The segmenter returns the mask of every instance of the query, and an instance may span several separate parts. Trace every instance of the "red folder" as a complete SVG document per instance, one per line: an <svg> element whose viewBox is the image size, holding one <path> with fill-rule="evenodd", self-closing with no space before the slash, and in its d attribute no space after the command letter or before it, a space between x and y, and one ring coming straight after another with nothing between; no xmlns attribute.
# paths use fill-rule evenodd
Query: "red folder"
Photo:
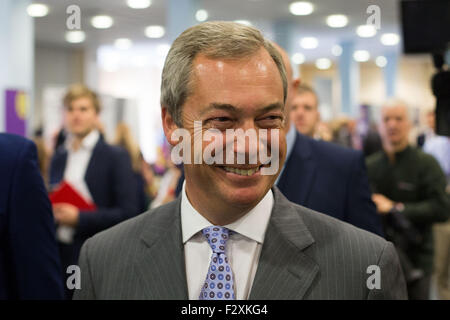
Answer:
<svg viewBox="0 0 450 320"><path fill-rule="evenodd" d="M78 191L73 188L70 184L64 181L60 185L57 189L50 193L49 197L52 204L65 203L71 204L76 207L80 210L87 211L95 211L97 208L95 204L88 201L80 195Z"/></svg>

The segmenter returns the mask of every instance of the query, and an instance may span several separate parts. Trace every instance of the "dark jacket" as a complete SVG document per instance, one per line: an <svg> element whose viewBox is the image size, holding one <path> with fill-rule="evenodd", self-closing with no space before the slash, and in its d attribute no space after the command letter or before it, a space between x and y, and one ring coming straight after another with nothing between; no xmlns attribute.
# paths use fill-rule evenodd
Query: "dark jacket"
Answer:
<svg viewBox="0 0 450 320"><path fill-rule="evenodd" d="M43 181L38 168L36 147L32 142L18 136L4 134L0 134L0 300L5 299L63 299L63 287L60 262L55 235L55 227L51 207Z"/></svg>
<svg viewBox="0 0 450 320"><path fill-rule="evenodd" d="M395 163L390 163L386 154L382 151L374 154L367 159L367 164L370 182L374 191L381 194L394 201L404 203L404 209L401 213L412 225L422 237L422 242L409 246L406 252L414 267L423 269L428 274L432 273L433 257L433 247L432 224L446 221L450 215L450 200L445 191L446 185L446 178L437 161L430 155L426 154L417 148L408 147L395 155ZM396 245L400 246L398 242L392 238Z"/></svg>
<svg viewBox="0 0 450 320"><path fill-rule="evenodd" d="M381 220L376 212L376 207L372 201L364 158L362 152L342 147L329 142L318 141L297 133L293 149L289 157L286 161L284 169L278 183L278 187L289 200L295 203L326 214L378 235L383 235Z"/></svg>

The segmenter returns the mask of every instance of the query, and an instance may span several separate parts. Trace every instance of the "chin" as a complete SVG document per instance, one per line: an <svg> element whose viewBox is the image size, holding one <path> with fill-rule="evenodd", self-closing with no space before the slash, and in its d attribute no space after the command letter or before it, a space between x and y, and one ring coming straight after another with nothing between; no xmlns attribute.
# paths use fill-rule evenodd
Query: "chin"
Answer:
<svg viewBox="0 0 450 320"><path fill-rule="evenodd" d="M225 200L232 205L237 207L241 207L245 208L249 206L253 206L257 204L265 195L269 187L257 186L245 188L238 188L231 190L226 191L223 197L227 199Z"/></svg>

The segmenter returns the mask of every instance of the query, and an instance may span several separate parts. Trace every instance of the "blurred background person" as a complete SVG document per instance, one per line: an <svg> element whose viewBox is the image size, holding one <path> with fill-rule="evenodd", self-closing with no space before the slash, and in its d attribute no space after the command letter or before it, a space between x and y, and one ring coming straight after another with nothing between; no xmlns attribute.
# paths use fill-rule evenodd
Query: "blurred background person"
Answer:
<svg viewBox="0 0 450 320"><path fill-rule="evenodd" d="M88 202L93 203L96 207L96 211L83 211L68 203L58 203L53 206L54 216L59 226L57 234L60 245L61 257L64 271L69 265L77 264L79 252L82 244L89 237L120 222L138 214L137 190L129 155L124 149L107 144L98 130L98 118L100 111L100 103L95 93L85 86L80 84L70 86L64 98L65 116L65 125L68 135L64 144L53 155L50 171L50 183L53 188L62 182L68 183ZM71 297L72 292L67 291L67 298Z"/></svg>
<svg viewBox="0 0 450 320"><path fill-rule="evenodd" d="M372 201L364 159L362 152L341 147L331 143L314 139L299 132L297 127L290 120L292 105L297 99L297 94L301 95L305 92L296 90L300 83L300 79L293 79L293 71L287 54L281 47L276 46L282 56L286 69L288 84L288 92L285 105L286 115L286 123L284 128L287 132L286 137L287 150L285 163L276 182L277 186L290 201L331 216L373 233L383 236L382 228L380 219L377 215L375 206ZM317 111L317 99L310 89L308 89L309 103L314 104ZM302 125L308 123L306 132L312 133L311 127L316 125L315 121L299 121ZM307 117L305 119L316 119Z"/></svg>
<svg viewBox="0 0 450 320"><path fill-rule="evenodd" d="M51 206L38 166L36 146L31 142L19 136L0 133L0 237L3 241L0 241L0 300L9 299L63 299L63 286L60 259L55 236L55 229Z"/></svg>
<svg viewBox="0 0 450 320"><path fill-rule="evenodd" d="M367 132L363 137L362 142L362 149L365 156L366 157L367 157L377 152L382 150L382 143L381 138L378 132L378 128L376 124L377 123L369 123L369 128Z"/></svg>
<svg viewBox="0 0 450 320"><path fill-rule="evenodd" d="M435 273L438 295L440 299L450 300L450 287L449 283L450 277L450 220L445 223L438 223L433 226L433 230L435 247L435 260L434 258ZM437 160L446 176L447 182L447 193L450 194L450 137L435 135L435 114L434 110L429 110L427 113L427 120L428 128L433 128L432 132L428 131L424 136L423 151L431 155ZM420 141L420 135L418 141Z"/></svg>
<svg viewBox="0 0 450 320"><path fill-rule="evenodd" d="M317 95L313 88L305 84L300 83L293 93L291 106L289 107L290 113L290 118L297 131L304 135L312 138L316 138L316 133L317 127L320 121L320 114L318 108L319 103Z"/></svg>
<svg viewBox="0 0 450 320"><path fill-rule="evenodd" d="M409 145L408 138L411 124L408 115L408 109L405 103L399 100L393 99L385 103L381 111L380 133L383 144L383 150L374 154L367 159L367 163L370 181L374 192L373 199L379 213L383 218L387 238L396 245L403 267L408 286L409 299L430 299L430 283L433 264L433 252L432 225L437 222L446 221L450 214L450 201L445 192L446 179L437 161L431 156Z"/></svg>
<svg viewBox="0 0 450 320"><path fill-rule="evenodd" d="M420 133L417 137L417 146L421 148L423 147L427 140L428 140L436 136L435 129L436 128L435 121L435 110L431 108L429 108L425 113L425 128L422 133Z"/></svg>
<svg viewBox="0 0 450 320"><path fill-rule="evenodd" d="M177 195L177 189L179 184L182 184L182 181L184 181L184 175L182 170L172 162L168 153L165 159L165 163L166 169L161 177L158 182L158 186L156 195L155 199L151 202L151 208L155 208L159 206L167 203L175 199Z"/></svg>
<svg viewBox="0 0 450 320"><path fill-rule="evenodd" d="M116 130L114 142L113 144L121 147L127 151L130 157L137 188L138 209L141 213L147 210L150 200L147 195L146 190L147 187L146 182L143 176L143 168L145 161L140 150L139 145L135 141L133 137L132 133L128 125L122 122L116 126Z"/></svg>
<svg viewBox="0 0 450 320"><path fill-rule="evenodd" d="M322 122L322 121L318 123L316 127L315 138L321 140L328 142L332 142L333 136L331 129L328 122Z"/></svg>
<svg viewBox="0 0 450 320"><path fill-rule="evenodd" d="M349 148L353 148L352 126L351 121L348 117L342 116L338 118L331 121L330 125L333 137L332 142L341 146Z"/></svg>
<svg viewBox="0 0 450 320"><path fill-rule="evenodd" d="M427 131L424 135L423 141L424 141L422 146L425 153L432 154L439 163L447 178L447 182L450 183L450 137L444 136L436 135L435 130L435 113L433 109L427 113L427 123L429 127L432 131ZM418 141L421 140L419 136Z"/></svg>
<svg viewBox="0 0 450 320"><path fill-rule="evenodd" d="M37 150L37 154L39 169L41 175L44 181L44 183L47 189L48 189L48 170L50 162L51 153L50 152L47 148L44 139L42 135L42 129L38 129L35 133L33 139L32 139L36 146Z"/></svg>

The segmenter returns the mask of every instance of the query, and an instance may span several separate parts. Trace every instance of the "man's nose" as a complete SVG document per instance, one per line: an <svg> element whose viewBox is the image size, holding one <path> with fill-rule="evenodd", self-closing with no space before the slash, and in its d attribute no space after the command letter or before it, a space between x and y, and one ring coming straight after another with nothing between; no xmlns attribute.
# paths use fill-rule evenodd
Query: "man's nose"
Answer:
<svg viewBox="0 0 450 320"><path fill-rule="evenodd" d="M253 120L247 120L243 124L239 129L241 129L239 134L236 139L234 145L234 151L237 156L245 157L245 163L256 163L258 152L260 148L259 133L257 126Z"/></svg>

